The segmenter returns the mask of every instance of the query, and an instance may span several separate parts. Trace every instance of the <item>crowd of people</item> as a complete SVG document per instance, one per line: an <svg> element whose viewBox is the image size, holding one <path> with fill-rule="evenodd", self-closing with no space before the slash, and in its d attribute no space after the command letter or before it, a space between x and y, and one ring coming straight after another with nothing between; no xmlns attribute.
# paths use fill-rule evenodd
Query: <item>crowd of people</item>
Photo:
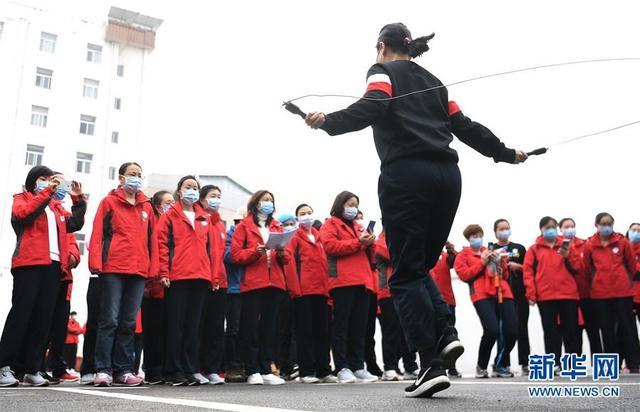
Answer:
<svg viewBox="0 0 640 412"><path fill-rule="evenodd" d="M17 238L12 260L12 303L0 341L0 386L45 386L69 380L95 386L159 384L186 386L242 381L252 385L281 385L293 379L306 384L416 380L422 368L419 354L409 349L405 328L388 284L393 271L384 228L378 237L364 221L357 194L346 191L337 194L328 219L318 219L311 204L301 203L292 214L276 212L274 194L264 189L253 193L246 207L239 209L228 226L219 216L223 193L216 185L201 186L195 176L183 176L172 191L159 191L149 198L143 194L142 167L133 161L119 168L119 185L102 200L97 209L88 248L87 324L81 328L70 309L74 270L81 260L74 233L83 227L87 204L80 182L66 183L63 175L41 165L30 169L22 192L14 196L11 220ZM436 354L442 358L449 377L461 377L454 363L464 350L455 333L455 306L451 270L466 284L482 328L475 378L514 377L509 358L517 341L521 372L528 373L528 319L530 306L537 305L542 322L545 352L555 354L556 372L560 372L560 357L563 352L582 354L582 334L586 332L592 353L619 353L629 373L638 373L640 350L635 315L640 321L640 223L631 224L625 234L614 232L614 217L602 212L595 217L595 232L589 239L576 238L576 221L546 216L539 221L540 235L529 249L512 241L509 221L498 218L492 229L497 242L489 242L481 225L469 224L463 234L469 245L459 249L448 241L435 266L423 271L435 312L448 314L434 322L440 331ZM270 234L294 231L288 244L267 248ZM376 360L375 340L376 320L381 324L382 369ZM78 336L84 335L80 374L74 374ZM497 343L496 355L489 375L490 354ZM71 201L70 211L62 203L67 196Z"/></svg>

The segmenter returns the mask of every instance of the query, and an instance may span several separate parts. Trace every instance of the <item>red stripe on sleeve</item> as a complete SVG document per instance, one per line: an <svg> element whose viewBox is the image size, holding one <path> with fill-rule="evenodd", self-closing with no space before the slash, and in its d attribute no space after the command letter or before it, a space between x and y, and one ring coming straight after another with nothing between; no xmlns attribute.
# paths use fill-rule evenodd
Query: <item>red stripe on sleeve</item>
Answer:
<svg viewBox="0 0 640 412"><path fill-rule="evenodd" d="M392 87L390 83L384 82L372 82L368 84L365 94L372 91L377 90L381 91L385 93L390 96L392 96Z"/></svg>
<svg viewBox="0 0 640 412"><path fill-rule="evenodd" d="M455 101L449 101L448 106L448 112L449 116L453 116L455 114L459 112L461 112L461 110L458 105Z"/></svg>

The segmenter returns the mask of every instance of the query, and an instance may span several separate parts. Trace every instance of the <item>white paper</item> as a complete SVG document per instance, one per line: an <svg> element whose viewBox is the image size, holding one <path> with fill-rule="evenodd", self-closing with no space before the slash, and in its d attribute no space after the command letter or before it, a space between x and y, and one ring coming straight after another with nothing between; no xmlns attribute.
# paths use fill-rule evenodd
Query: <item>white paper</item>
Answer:
<svg viewBox="0 0 640 412"><path fill-rule="evenodd" d="M286 247L291 241L293 237L297 231L297 228L291 231L279 233L280 232L270 232L269 237L266 243L265 247L268 249L282 249Z"/></svg>

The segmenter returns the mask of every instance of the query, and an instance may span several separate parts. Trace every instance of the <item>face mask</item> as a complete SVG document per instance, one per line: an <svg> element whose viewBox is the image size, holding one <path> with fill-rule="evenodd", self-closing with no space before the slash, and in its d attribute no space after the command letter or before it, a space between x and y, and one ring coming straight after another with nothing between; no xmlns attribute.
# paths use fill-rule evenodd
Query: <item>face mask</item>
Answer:
<svg viewBox="0 0 640 412"><path fill-rule="evenodd" d="M259 209L258 207L259 212L265 215L271 215L274 211L274 206L273 202L269 201L261 201L260 204Z"/></svg>
<svg viewBox="0 0 640 412"><path fill-rule="evenodd" d="M576 229L574 228L568 228L564 230L563 231L563 236L568 239L573 239L576 235Z"/></svg>
<svg viewBox="0 0 640 412"><path fill-rule="evenodd" d="M545 240L552 241L552 240L555 241L558 235L557 229L555 228L548 228L544 230L543 231L543 237Z"/></svg>
<svg viewBox="0 0 640 412"><path fill-rule="evenodd" d="M313 215L304 215L299 218L299 224L306 228L308 228L312 226L315 220L315 219Z"/></svg>
<svg viewBox="0 0 640 412"><path fill-rule="evenodd" d="M131 193L136 193L141 190L143 186L143 182L142 178L135 176L125 176L124 184L123 185L124 189Z"/></svg>
<svg viewBox="0 0 640 412"><path fill-rule="evenodd" d="M171 207L171 204L164 204L161 206L162 210L163 213L167 213Z"/></svg>
<svg viewBox="0 0 640 412"><path fill-rule="evenodd" d="M222 203L222 200L219 198L210 198L207 200L208 206L208 208L215 211L218 211Z"/></svg>
<svg viewBox="0 0 640 412"><path fill-rule="evenodd" d="M353 220L357 217L358 209L355 207L345 207L343 213L343 217L348 220L352 221Z"/></svg>
<svg viewBox="0 0 640 412"><path fill-rule="evenodd" d="M56 200L60 201L64 200L66 196L66 192L63 190L58 189L56 192L54 192L53 198Z"/></svg>
<svg viewBox="0 0 640 412"><path fill-rule="evenodd" d="M511 234L511 233L509 229L505 229L498 232L498 239L502 241L504 241L508 240Z"/></svg>
<svg viewBox="0 0 640 412"><path fill-rule="evenodd" d="M362 227L364 222L363 219L359 219L355 220L356 223Z"/></svg>
<svg viewBox="0 0 640 412"><path fill-rule="evenodd" d="M603 225L598 227L598 233L603 236L610 236L613 232L613 227L610 225Z"/></svg>
<svg viewBox="0 0 640 412"><path fill-rule="evenodd" d="M199 197L199 193L198 190L194 189L185 189L187 190L182 190L182 201L187 205L191 205L198 201Z"/></svg>
<svg viewBox="0 0 640 412"><path fill-rule="evenodd" d="M483 238L473 238L469 241L472 249L477 250L482 246L483 242Z"/></svg>
<svg viewBox="0 0 640 412"><path fill-rule="evenodd" d="M47 181L38 180L34 189L34 190L36 194L39 193L49 186Z"/></svg>
<svg viewBox="0 0 640 412"><path fill-rule="evenodd" d="M629 232L629 238L632 243L640 243L640 231L635 230Z"/></svg>
<svg viewBox="0 0 640 412"><path fill-rule="evenodd" d="M283 228L283 232L288 233L286 232L290 232L296 230L296 226L294 225L292 226L284 226Z"/></svg>

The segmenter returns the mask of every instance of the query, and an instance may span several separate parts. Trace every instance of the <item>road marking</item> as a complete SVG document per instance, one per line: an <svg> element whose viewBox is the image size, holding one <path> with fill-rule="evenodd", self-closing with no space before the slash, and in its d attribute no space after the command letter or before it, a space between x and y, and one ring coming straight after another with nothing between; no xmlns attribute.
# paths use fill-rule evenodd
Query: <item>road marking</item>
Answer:
<svg viewBox="0 0 640 412"><path fill-rule="evenodd" d="M640 382L622 382L616 381L606 382L584 381L577 381L573 382L567 381L547 381L543 382L535 381L513 382L489 382L475 381L471 382L467 381L452 381L451 383L455 385L524 385L528 386L535 385L547 385L551 386L560 385L583 386L605 385L610 386L636 386L640 385Z"/></svg>
<svg viewBox="0 0 640 412"><path fill-rule="evenodd" d="M185 407L186 406L214 410L237 412L302 412L302 411L278 408L262 407L251 405L246 405L195 400L187 399L169 398L109 392L103 392L99 390L92 390L69 388L46 388L49 390L72 393L113 398L136 401L160 403Z"/></svg>
<svg viewBox="0 0 640 412"><path fill-rule="evenodd" d="M122 390L139 389L149 389L149 386L128 387L126 386L98 387L89 386L85 387L80 387L84 390L94 391L99 390L117 390L124 389ZM12 387L0 388L0 392L3 389L11 389L20 391L27 390L37 390L54 389L69 388L67 385L57 386L39 387L25 386L21 386L16 387ZM75 388L75 387L70 387Z"/></svg>

